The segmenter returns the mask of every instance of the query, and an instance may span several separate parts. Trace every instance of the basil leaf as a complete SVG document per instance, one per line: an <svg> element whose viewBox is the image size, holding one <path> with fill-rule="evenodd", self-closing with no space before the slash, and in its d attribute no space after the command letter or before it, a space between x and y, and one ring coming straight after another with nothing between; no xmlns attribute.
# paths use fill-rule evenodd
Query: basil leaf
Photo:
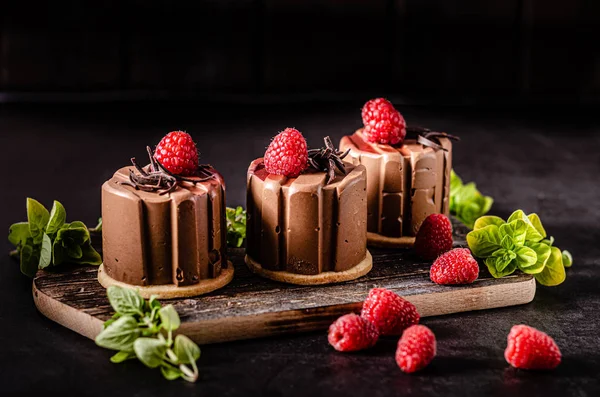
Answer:
<svg viewBox="0 0 600 397"><path fill-rule="evenodd" d="M450 191L451 191L455 190L463 185L462 179L457 175L453 169L451 171L450 187Z"/></svg>
<svg viewBox="0 0 600 397"><path fill-rule="evenodd" d="M47 226L50 215L48 211L42 204L35 200L27 197L27 214L29 227L31 236L33 239L34 243L38 244L41 243L46 226Z"/></svg>
<svg viewBox="0 0 600 397"><path fill-rule="evenodd" d="M572 256L570 252L566 250L563 250L562 252L562 256L563 264L565 268L568 268L572 266L573 260Z"/></svg>
<svg viewBox="0 0 600 397"><path fill-rule="evenodd" d="M542 243L551 246L553 245L555 240L553 236L550 236L550 238L542 239L544 240L540 241Z"/></svg>
<svg viewBox="0 0 600 397"><path fill-rule="evenodd" d="M100 265L102 262L102 258L98 252L91 246L91 242L92 241L88 240L80 247L82 254L80 258L74 258L72 257L68 260L72 263L78 264L95 265Z"/></svg>
<svg viewBox="0 0 600 397"><path fill-rule="evenodd" d="M536 274L542 271L544 267L544 263L538 264L538 260L536 252L532 249L523 245L522 247L517 248L515 252L517 256L516 263L518 268L525 273L530 274Z"/></svg>
<svg viewBox="0 0 600 397"><path fill-rule="evenodd" d="M180 319L178 314L172 305L168 305L161 308L158 312L161 320L161 324L162 328L168 331L172 331L178 329L180 325Z"/></svg>
<svg viewBox="0 0 600 397"><path fill-rule="evenodd" d="M8 235L9 242L15 246L22 244L27 240L25 239L32 237L29 228L29 224L26 222L19 222L21 223L16 223L10 226L9 231L9 237Z"/></svg>
<svg viewBox="0 0 600 397"><path fill-rule="evenodd" d="M537 242L543 239L545 235L541 234L532 223L525 213L521 210L516 210L509 218L507 222L509 223L518 219L523 221L526 225L527 230L526 231L526 235L525 240Z"/></svg>
<svg viewBox="0 0 600 397"><path fill-rule="evenodd" d="M66 218L66 212L64 206L59 202L55 200L51 211L49 220L46 227L46 233L50 235L57 233L60 228L65 224Z"/></svg>
<svg viewBox="0 0 600 397"><path fill-rule="evenodd" d="M482 228L469 232L466 237L469 247L475 256L482 258L486 258L493 254L493 252L501 248L500 242L499 229L497 225L491 224Z"/></svg>
<svg viewBox="0 0 600 397"><path fill-rule="evenodd" d="M183 376L183 372L180 369L167 364L166 365L162 365L160 368L162 374L165 379L170 380L175 380L182 376Z"/></svg>
<svg viewBox="0 0 600 397"><path fill-rule="evenodd" d="M151 295L150 299L149 300L149 306L150 310L155 309L159 309L161 308L161 304L158 300L157 295Z"/></svg>
<svg viewBox="0 0 600 397"><path fill-rule="evenodd" d="M55 239L54 243L53 244L52 257L52 261L55 266L61 264L64 260L66 256L66 251L62 246L62 242L61 244L60 240Z"/></svg>
<svg viewBox="0 0 600 397"><path fill-rule="evenodd" d="M51 264L52 260L52 242L49 236L44 232L43 236L38 266L41 270L47 267Z"/></svg>
<svg viewBox="0 0 600 397"><path fill-rule="evenodd" d="M499 227L499 231L500 239L507 235L512 237L513 241L516 246L522 246L526 240L527 224L523 220L517 219L503 225Z"/></svg>
<svg viewBox="0 0 600 397"><path fill-rule="evenodd" d="M134 342L140 337L140 329L138 328L138 324L135 318L129 315L125 315L117 319L106 328L96 337L95 341L98 346L113 350L129 352L133 351Z"/></svg>
<svg viewBox="0 0 600 397"><path fill-rule="evenodd" d="M565 269L562 260L562 254L560 250L556 247L551 247L551 254L547 261L543 271L535 275L536 280L541 284L547 286L555 286L560 284L565 281L566 276Z"/></svg>
<svg viewBox="0 0 600 397"><path fill-rule="evenodd" d="M492 206L494 201L493 198L492 198L488 196L481 196L483 197L483 201L481 207L481 214L485 214L485 213L489 212Z"/></svg>
<svg viewBox="0 0 600 397"><path fill-rule="evenodd" d="M136 358L136 356L134 352L119 351L114 355L110 358L110 361L115 364L123 362L130 359Z"/></svg>
<svg viewBox="0 0 600 397"><path fill-rule="evenodd" d="M124 288L117 286L110 286L107 290L107 295L111 305L116 312L123 314L134 315L138 314L143 316L144 300L134 289Z"/></svg>
<svg viewBox="0 0 600 397"><path fill-rule="evenodd" d="M551 247L548 245L541 242L531 242L527 241L524 245L535 251L537 258L536 265L535 263L534 268L540 268L539 272L534 273L538 273L542 271L551 253ZM534 274L533 272L529 274Z"/></svg>
<svg viewBox="0 0 600 397"><path fill-rule="evenodd" d="M83 227L75 227L63 226L58 232L57 237L62 243L63 247L67 248L74 245L81 245L88 241L90 237L87 228Z"/></svg>
<svg viewBox="0 0 600 397"><path fill-rule="evenodd" d="M547 234L543 226L539 217L536 213L528 214L528 218L532 225L536 230L542 237L542 238L546 238Z"/></svg>
<svg viewBox="0 0 600 397"><path fill-rule="evenodd" d="M162 364L168 347L164 340L153 338L142 337L135 340L133 348L138 359L147 366L151 368L156 368Z"/></svg>
<svg viewBox="0 0 600 397"><path fill-rule="evenodd" d="M24 245L20 248L20 269L23 274L29 277L33 278L36 274L38 268L40 253L40 245L34 245L32 238L27 238Z"/></svg>
<svg viewBox="0 0 600 397"><path fill-rule="evenodd" d="M492 258L496 258L494 262L489 263L494 263L495 268L497 272L503 272L508 266L517 256L512 250L508 249L499 249L493 253Z"/></svg>
<svg viewBox="0 0 600 397"><path fill-rule="evenodd" d="M506 235L502 238L501 242L501 246L507 250L511 250L516 247L515 246L514 240L511 236L507 235Z"/></svg>
<svg viewBox="0 0 600 397"><path fill-rule="evenodd" d="M190 339L186 336L181 334L176 336L173 350L178 359L179 362L183 364L190 364L198 360L201 354L200 349L197 344Z"/></svg>
<svg viewBox="0 0 600 397"><path fill-rule="evenodd" d="M74 245L67 247L67 254L70 258L74 259L78 259L82 257L83 254L81 246L77 245Z"/></svg>
<svg viewBox="0 0 600 397"><path fill-rule="evenodd" d="M503 219L497 216L482 216L475 221L474 225L473 230L476 230L484 228L486 226L491 225L495 225L498 227L506 223Z"/></svg>
<svg viewBox="0 0 600 397"><path fill-rule="evenodd" d="M517 261L513 260L506 264L498 262L502 260L502 258L495 256L484 259L484 262L488 268L491 275L495 278L500 278L512 274L516 269L516 262ZM503 270L498 270L497 265L503 266Z"/></svg>

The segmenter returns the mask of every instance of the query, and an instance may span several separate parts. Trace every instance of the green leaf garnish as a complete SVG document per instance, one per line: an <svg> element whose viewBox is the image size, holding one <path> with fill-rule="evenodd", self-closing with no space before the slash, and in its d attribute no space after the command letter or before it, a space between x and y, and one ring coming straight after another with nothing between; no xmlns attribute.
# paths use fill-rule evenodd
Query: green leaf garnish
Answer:
<svg viewBox="0 0 600 397"><path fill-rule="evenodd" d="M99 265L103 260L98 252L91 246L89 230L83 222L77 221L70 223L66 223L66 212L61 202L55 201L50 213L41 203L28 197L27 202L27 214L28 222L15 223L10 227L8 239L16 248L15 254L20 258L20 265L22 273L30 277L34 277L37 269L43 269L66 262L77 264Z"/></svg>
<svg viewBox="0 0 600 397"><path fill-rule="evenodd" d="M565 280L566 276L565 268L563 264L561 251L555 247L551 247L551 253L542 272L535 275L536 280L541 284L547 286L555 286L561 284Z"/></svg>
<svg viewBox="0 0 600 397"><path fill-rule="evenodd" d="M488 196L484 196L477 190L476 186L473 182L464 184L459 176L452 169L451 173L450 190L450 197L449 206L450 212L469 228L473 228L475 220L486 214L490 210L494 200Z"/></svg>
<svg viewBox="0 0 600 397"><path fill-rule="evenodd" d="M226 210L227 232L227 244L232 247L241 247L246 237L246 211L240 206L234 209L227 207Z"/></svg>
<svg viewBox="0 0 600 397"><path fill-rule="evenodd" d="M491 224L482 228L472 231L467 234L467 242L474 255L481 258L485 258L491 256L496 251L502 248L501 245L501 240L498 226Z"/></svg>
<svg viewBox="0 0 600 397"><path fill-rule="evenodd" d="M572 266L573 260L572 256L569 251L565 250L562 251L562 256L563 264L565 268L568 268Z"/></svg>
<svg viewBox="0 0 600 397"><path fill-rule="evenodd" d="M165 379L172 380L180 378L193 383L198 379L199 374L196 362L200 356L200 348L190 339L184 335L180 334L173 339L173 331L180 327L180 318L173 305L162 306L154 295L147 302L135 290L114 286L107 289L107 294L112 307L116 312L111 319L105 322L103 331L96 337L96 344L102 347L119 351L109 359L114 363L120 363L126 360L136 358L149 368L159 368Z"/></svg>

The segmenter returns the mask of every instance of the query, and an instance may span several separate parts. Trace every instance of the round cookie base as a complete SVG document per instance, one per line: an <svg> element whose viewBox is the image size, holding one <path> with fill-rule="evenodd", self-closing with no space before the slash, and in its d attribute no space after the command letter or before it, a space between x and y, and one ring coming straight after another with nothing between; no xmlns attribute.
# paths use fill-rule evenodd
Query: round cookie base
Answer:
<svg viewBox="0 0 600 397"><path fill-rule="evenodd" d="M372 256L368 250L364 259L355 266L345 271L339 272L329 271L314 275L305 275L293 273L286 271L276 271L265 269L257 262L247 255L245 257L245 261L249 269L254 273L258 275L272 280L290 284L303 285L315 285L330 284L353 280L367 274L372 268Z"/></svg>
<svg viewBox="0 0 600 397"><path fill-rule="evenodd" d="M367 245L380 248L412 248L414 244L415 240L415 236L389 237L385 236L375 233L367 232Z"/></svg>
<svg viewBox="0 0 600 397"><path fill-rule="evenodd" d="M98 282L105 288L112 286L118 286L137 290L142 297L146 299L150 298L150 296L155 295L160 299L187 298L202 295L216 290L225 286L233 279L234 271L232 263L228 260L228 267L221 270L221 274L217 278L202 280L197 284L186 286L177 286L173 284L157 285L143 286L130 284L115 280L104 271L103 264L98 268Z"/></svg>

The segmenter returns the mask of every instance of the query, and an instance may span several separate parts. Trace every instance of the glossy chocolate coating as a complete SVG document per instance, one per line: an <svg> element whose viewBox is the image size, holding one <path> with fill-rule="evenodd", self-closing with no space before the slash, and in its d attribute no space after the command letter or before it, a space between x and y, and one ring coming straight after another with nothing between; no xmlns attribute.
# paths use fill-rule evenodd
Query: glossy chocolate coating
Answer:
<svg viewBox="0 0 600 397"><path fill-rule="evenodd" d="M452 165L452 142L446 138L439 139L440 144L448 151L438 150L418 144L415 140L407 140L399 147L370 143L365 140L361 129L350 136L343 137L340 143L340 151L351 149L349 157L356 164L364 165L367 173L367 188L368 206L367 231L390 237L415 236L424 218L433 213L449 214L449 198L450 176Z"/></svg>
<svg viewBox="0 0 600 397"><path fill-rule="evenodd" d="M366 167L345 163L347 175L337 175L331 184L326 184L327 173L308 170L295 179L270 174L264 169L263 159L260 158L252 162L248 170L247 189L247 254L265 269L286 271L298 274L313 275L328 271L346 271L359 263L366 257L366 207L367 203L366 188Z"/></svg>
<svg viewBox="0 0 600 397"><path fill-rule="evenodd" d="M166 195L138 190L120 183L128 181L129 170L134 167L125 167L120 169L102 186L103 250L104 268L109 276L118 281L140 286L171 284L179 286L198 284L201 280L220 276L221 266L227 267L226 252L225 186L221 176L212 168L213 178L195 185L188 182L179 182L177 189Z"/></svg>

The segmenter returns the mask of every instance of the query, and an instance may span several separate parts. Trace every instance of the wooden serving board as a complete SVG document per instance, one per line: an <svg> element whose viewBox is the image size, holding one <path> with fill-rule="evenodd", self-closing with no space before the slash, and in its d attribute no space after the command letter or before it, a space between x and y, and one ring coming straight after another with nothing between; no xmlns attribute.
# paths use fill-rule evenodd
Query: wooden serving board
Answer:
<svg viewBox="0 0 600 397"><path fill-rule="evenodd" d="M518 274L494 280L483 265L478 280L467 286L442 286L432 283L429 278L430 263L419 261L408 249L371 249L374 264L373 269L368 275L353 281L327 286L302 286L288 285L257 277L248 270L243 260L243 250L235 249L230 252L235 269L234 280L223 289L201 297L165 301L173 304L180 315L182 322L181 331L200 344L228 341L315 330L325 330L335 318L352 311L358 312L369 290L374 287L383 287L393 290L413 303L423 317L523 304L530 302L535 296L535 280L531 275ZM40 312L52 320L89 338L94 338L101 331L103 322L112 316L113 312L106 297L105 289L97 282L97 267L78 267L56 272L39 271L33 282L33 294L35 303ZM455 223L455 245L465 246L465 228Z"/></svg>

